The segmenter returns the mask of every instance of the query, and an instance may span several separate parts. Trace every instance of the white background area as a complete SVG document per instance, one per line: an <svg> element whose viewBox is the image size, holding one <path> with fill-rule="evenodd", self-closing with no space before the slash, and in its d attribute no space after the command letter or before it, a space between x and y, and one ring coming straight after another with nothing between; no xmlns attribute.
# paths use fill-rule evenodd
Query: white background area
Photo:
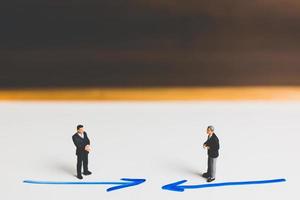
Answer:
<svg viewBox="0 0 300 200"><path fill-rule="evenodd" d="M120 199L137 199L141 200L166 199L176 200L181 199L241 199L245 200L262 199L299 199L298 181L300 177L299 167L300 102L142 102L0 102L1 123L0 136L1 172L0 193L1 199L29 199L33 200L68 199L76 200L89 199L103 199L107 200ZM109 185L34 185L21 183L25 179L55 181L80 181L74 176L76 172L76 162L75 149L71 138L75 131L77 124L83 124L91 141L92 151L89 155L89 169L94 173L90 176L84 177L83 181L117 181L121 178L146 178L146 182L140 185L111 192L105 192ZM235 186L189 190L181 193L162 190L161 186L185 179L189 181L185 184L194 185L207 183L199 174L206 171L207 153L201 146L207 137L205 128L209 125L214 125L220 141L220 156L217 162L217 177L215 182L259 180L281 178L286 178L288 182L275 184Z"/></svg>

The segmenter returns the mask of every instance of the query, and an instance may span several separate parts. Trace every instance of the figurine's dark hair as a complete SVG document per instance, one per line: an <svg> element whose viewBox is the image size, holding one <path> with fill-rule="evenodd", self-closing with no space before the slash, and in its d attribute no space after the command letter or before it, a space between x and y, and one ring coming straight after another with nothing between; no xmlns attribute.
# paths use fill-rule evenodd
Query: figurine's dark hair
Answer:
<svg viewBox="0 0 300 200"><path fill-rule="evenodd" d="M78 129L85 127L82 125L77 125L77 130L80 130Z"/></svg>

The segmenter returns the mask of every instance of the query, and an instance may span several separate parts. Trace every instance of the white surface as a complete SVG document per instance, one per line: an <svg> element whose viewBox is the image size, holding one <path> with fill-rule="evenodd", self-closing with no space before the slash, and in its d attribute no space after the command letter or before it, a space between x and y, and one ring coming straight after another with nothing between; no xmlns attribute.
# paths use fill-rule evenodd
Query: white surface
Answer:
<svg viewBox="0 0 300 200"><path fill-rule="evenodd" d="M300 103L294 102L287 103L255 102L219 102L137 103L133 102L129 103L83 103L55 102L49 103L29 102L1 102L0 106L1 120L0 144L1 160L1 171L0 196L4 199L74 199L158 199L231 199L285 199L291 196L293 200L299 198L298 182L299 176ZM146 178L147 182L141 185L108 193L104 190L110 186L98 185L32 185L21 183L25 179L59 181L78 181L74 176L76 160L75 151L71 138L77 124L84 124L91 141L93 150L89 157L90 161L89 166L94 175L88 177L84 177L84 181L117 181L121 178ZM279 178L286 178L288 182L275 184L213 188L190 190L180 193L162 190L163 185L176 181L187 179L189 184L201 184L206 182L198 174L206 170L206 151L201 147L206 138L205 128L209 125L214 125L221 144L220 155L217 164L217 178L215 182L257 180Z"/></svg>

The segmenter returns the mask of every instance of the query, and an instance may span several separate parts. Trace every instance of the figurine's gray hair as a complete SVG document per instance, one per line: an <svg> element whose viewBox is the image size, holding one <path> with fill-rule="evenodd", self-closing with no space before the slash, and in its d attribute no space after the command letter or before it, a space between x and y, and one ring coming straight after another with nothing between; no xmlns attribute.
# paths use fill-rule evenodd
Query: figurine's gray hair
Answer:
<svg viewBox="0 0 300 200"><path fill-rule="evenodd" d="M212 131L216 130L215 129L214 126L211 125L206 128L209 129Z"/></svg>

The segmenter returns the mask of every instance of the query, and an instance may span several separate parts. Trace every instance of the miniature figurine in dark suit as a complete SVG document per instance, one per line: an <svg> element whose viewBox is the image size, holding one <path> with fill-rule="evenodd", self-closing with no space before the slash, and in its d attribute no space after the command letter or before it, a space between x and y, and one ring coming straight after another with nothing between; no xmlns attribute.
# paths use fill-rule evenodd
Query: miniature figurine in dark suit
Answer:
<svg viewBox="0 0 300 200"><path fill-rule="evenodd" d="M78 179L82 179L83 178L81 173L82 163L83 165L83 174L86 175L90 175L91 173L88 169L88 155L91 149L90 146L90 141L86 133L83 128L83 125L78 125L77 127L77 131L72 137L73 143L74 143L76 147L77 163L77 177Z"/></svg>
<svg viewBox="0 0 300 200"><path fill-rule="evenodd" d="M203 145L204 148L207 148L208 156L208 167L207 172L202 175L205 178L207 178L207 182L210 182L215 180L216 170L216 164L217 158L219 155L219 140L215 133L214 132L214 127L212 126L208 126L207 130L208 138L207 140Z"/></svg>

